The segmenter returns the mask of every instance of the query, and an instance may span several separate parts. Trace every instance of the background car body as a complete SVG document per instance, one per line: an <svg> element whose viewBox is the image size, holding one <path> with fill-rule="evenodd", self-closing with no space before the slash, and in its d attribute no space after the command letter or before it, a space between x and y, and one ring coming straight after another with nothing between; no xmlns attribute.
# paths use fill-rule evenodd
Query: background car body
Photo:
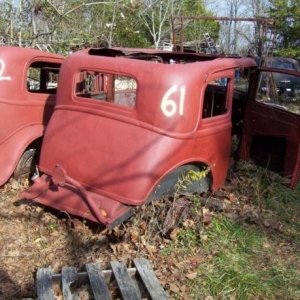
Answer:
<svg viewBox="0 0 300 300"><path fill-rule="evenodd" d="M300 70L298 61L290 58L278 57L269 57L266 62L267 67L275 68L273 72L264 73L261 79L261 91L266 93L266 95L275 91L278 93L279 99L282 102L296 102L299 97L298 96L300 92L300 78L289 74L280 72L280 68L282 70L296 71L299 72Z"/></svg>
<svg viewBox="0 0 300 300"><path fill-rule="evenodd" d="M61 56L36 50L16 47L0 47L0 170L0 185L3 185L11 176L15 172L16 178L22 174L21 169L29 162L38 147L54 108L56 97L56 87L52 85L55 84L53 76L57 79L59 69L63 59ZM20 166L20 161L25 152L27 152Z"/></svg>

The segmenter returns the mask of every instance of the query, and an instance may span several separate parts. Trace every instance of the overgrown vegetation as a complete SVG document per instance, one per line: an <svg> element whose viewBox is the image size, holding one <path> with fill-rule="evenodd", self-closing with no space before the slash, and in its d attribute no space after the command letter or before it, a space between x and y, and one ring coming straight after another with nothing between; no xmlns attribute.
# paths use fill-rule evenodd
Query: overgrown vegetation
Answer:
<svg viewBox="0 0 300 300"><path fill-rule="evenodd" d="M145 257L149 259L157 276L171 299L193 300L198 299L234 299L238 300L255 299L278 299L295 300L300 298L300 258L299 254L300 244L299 221L300 201L300 184L294 192L281 185L281 179L275 175L248 163L239 162L236 170L230 171L227 182L223 188L213 193L185 196L180 195L145 205L137 209L136 215L125 223L112 230L107 230L100 226L73 218L63 212L49 211L32 203L19 203L13 182L6 185L0 190L1 202L0 230L1 234L0 256L1 270L0 299L20 299L28 297L35 297L34 273L38 267L51 266L54 273L60 273L62 266L74 266L80 270L88 262L99 262L104 270L108 262L117 259L131 266L132 259L136 257Z"/></svg>
<svg viewBox="0 0 300 300"><path fill-rule="evenodd" d="M300 271L299 243L300 239L300 222L297 216L300 208L300 185L295 191L291 191L280 184L281 179L277 176L266 171L245 163L240 165L238 173L234 173L230 183L223 190L223 201L224 212L216 213L211 206L210 210L202 203L202 228L195 227L195 220L184 220L181 225L176 236L169 245L165 255L172 254L191 262L198 256L199 262L195 276L183 285L188 287L188 295L193 299L204 299L210 295L214 299L300 299L300 285L299 281ZM217 195L211 195L212 198ZM198 199L198 203L202 201Z"/></svg>

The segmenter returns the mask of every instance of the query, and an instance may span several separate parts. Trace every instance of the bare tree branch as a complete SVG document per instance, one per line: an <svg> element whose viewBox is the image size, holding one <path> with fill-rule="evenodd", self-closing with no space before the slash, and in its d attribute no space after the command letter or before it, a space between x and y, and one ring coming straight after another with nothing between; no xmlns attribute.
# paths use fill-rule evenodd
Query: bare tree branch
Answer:
<svg viewBox="0 0 300 300"><path fill-rule="evenodd" d="M122 2L125 0L113 1L115 2L105 1L101 1L89 3L83 3L71 9L65 13L62 14L58 12L58 9L48 0L47 1L47 3L51 5L52 9L53 7L57 13L62 16L65 16L82 7L87 6L102 4L117 4Z"/></svg>

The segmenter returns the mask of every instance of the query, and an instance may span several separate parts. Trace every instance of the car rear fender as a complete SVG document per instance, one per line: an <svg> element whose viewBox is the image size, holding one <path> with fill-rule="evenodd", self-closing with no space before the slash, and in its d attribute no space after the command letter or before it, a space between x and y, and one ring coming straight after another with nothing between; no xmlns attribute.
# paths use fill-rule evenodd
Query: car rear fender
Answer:
<svg viewBox="0 0 300 300"><path fill-rule="evenodd" d="M36 124L38 125L33 125L25 127L15 133L9 138L3 142L0 146L0 167L1 171L0 176L0 187L7 182L13 173L22 155L29 145L33 143L36 140L42 137L44 133L45 128L46 127L40 124Z"/></svg>
<svg viewBox="0 0 300 300"><path fill-rule="evenodd" d="M195 162L196 163L191 163L180 166L163 177L148 196L146 202L149 202L160 199L166 196L174 196L176 190L182 194L186 194L199 193L204 192L210 189L212 185L212 176L209 165L203 163ZM203 177L199 181L195 181L189 182L186 176L190 170L197 172L203 172ZM182 186L180 186L180 182L182 182Z"/></svg>

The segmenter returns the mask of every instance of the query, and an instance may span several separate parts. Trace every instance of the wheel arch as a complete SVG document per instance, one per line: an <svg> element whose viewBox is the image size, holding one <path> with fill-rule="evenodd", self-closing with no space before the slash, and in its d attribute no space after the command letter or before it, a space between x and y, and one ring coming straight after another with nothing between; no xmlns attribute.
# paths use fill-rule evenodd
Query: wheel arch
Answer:
<svg viewBox="0 0 300 300"><path fill-rule="evenodd" d="M0 186L6 183L13 174L22 156L31 146L36 145L36 143L40 143L43 137L45 129L45 126L41 125L33 125L24 128L20 130L13 135L5 141L0 145L0 165L1 169L0 178Z"/></svg>
<svg viewBox="0 0 300 300"><path fill-rule="evenodd" d="M178 181L184 177L190 170L199 171L203 171L211 167L207 163L199 161L191 161L177 166L167 173L163 175L153 188L146 198L146 203L156 200L160 199L166 196L173 196L175 192L175 188ZM207 175L198 181L194 181L187 187L186 192L187 194L194 193L199 193L204 192L208 190L212 187L213 181L213 173L211 169Z"/></svg>

